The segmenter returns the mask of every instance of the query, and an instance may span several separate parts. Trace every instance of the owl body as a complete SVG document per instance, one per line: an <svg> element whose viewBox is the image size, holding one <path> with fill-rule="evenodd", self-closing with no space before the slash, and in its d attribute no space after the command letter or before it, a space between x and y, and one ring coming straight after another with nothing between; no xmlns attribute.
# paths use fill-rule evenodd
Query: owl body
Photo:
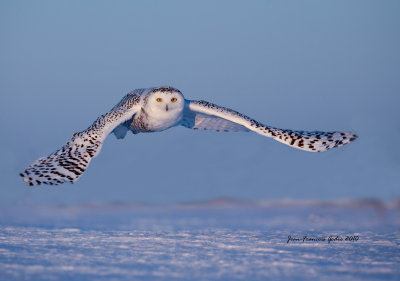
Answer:
<svg viewBox="0 0 400 281"><path fill-rule="evenodd" d="M139 112L133 117L131 123L129 124L129 128L133 133L148 132L159 132L170 128L179 124L183 117L183 113L185 104L185 100L181 92L176 89L168 87L164 87L163 91L157 90L150 91L142 96L142 105Z"/></svg>
<svg viewBox="0 0 400 281"><path fill-rule="evenodd" d="M310 132L281 129L265 125L249 117L231 109L223 107L204 101L186 100L180 91L172 87L157 87L159 88L138 89L129 93L115 106L108 112L96 119L93 124L85 130L73 134L72 138L60 149L46 157L40 158L25 169L20 175L26 183L32 186L41 184L56 185L68 182L72 183L78 179L87 168L92 158L96 157L100 151L104 140L112 131L118 139L123 139L129 130L135 134L146 132L160 132L175 126L181 126L192 129L200 129L218 131L254 132L260 135L271 138L287 145L304 151L319 152L342 146L356 139L356 135L351 132L326 132L316 131Z"/></svg>

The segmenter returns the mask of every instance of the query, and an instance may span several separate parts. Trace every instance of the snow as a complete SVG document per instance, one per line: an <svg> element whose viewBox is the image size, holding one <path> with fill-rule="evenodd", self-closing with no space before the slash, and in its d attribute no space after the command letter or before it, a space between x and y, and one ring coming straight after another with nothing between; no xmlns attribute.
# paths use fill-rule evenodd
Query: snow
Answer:
<svg viewBox="0 0 400 281"><path fill-rule="evenodd" d="M194 204L180 204L169 206L152 206L136 204L91 204L75 206L37 206L30 204L19 204L0 208L0 280L311 280L400 280L400 207L398 203L384 203L379 201L307 202L292 201L260 202L235 201L224 199ZM345 236L359 236L359 241L345 241ZM327 241L330 236L343 238L343 241ZM289 235L300 240L287 243ZM309 241L302 241L305 235Z"/></svg>

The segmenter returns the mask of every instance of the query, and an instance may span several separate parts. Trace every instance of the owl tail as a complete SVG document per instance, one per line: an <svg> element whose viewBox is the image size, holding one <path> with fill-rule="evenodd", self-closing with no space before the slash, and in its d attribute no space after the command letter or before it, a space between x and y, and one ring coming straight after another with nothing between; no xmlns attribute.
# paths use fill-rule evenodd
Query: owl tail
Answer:
<svg viewBox="0 0 400 281"><path fill-rule="evenodd" d="M320 152L328 150L332 148L339 147L356 140L358 136L351 132L327 132L315 131L311 132L303 131L296 131L274 128L270 128L270 132L272 133L272 137L276 140L290 146L303 150L313 152Z"/></svg>

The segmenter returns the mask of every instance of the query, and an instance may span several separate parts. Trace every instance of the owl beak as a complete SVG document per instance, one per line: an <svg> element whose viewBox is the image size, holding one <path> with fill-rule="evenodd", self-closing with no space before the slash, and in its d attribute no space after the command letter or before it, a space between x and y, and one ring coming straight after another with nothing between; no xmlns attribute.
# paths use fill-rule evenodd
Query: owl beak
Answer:
<svg viewBox="0 0 400 281"><path fill-rule="evenodd" d="M166 111L168 111L168 105L166 105Z"/></svg>

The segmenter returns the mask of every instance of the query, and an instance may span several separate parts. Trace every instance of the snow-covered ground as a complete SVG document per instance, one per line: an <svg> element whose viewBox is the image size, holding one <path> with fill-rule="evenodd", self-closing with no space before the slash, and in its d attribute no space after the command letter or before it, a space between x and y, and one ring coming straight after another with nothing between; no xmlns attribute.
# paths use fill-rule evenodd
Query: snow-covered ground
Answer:
<svg viewBox="0 0 400 281"><path fill-rule="evenodd" d="M379 201L315 202L282 201L276 202L246 202L221 199L203 203L168 206L153 206L125 204L95 204L75 206L50 207L21 204L0 208L0 280L311 280L400 280L400 203L383 203ZM346 236L354 240L346 242ZM293 239L288 244L288 235Z"/></svg>

